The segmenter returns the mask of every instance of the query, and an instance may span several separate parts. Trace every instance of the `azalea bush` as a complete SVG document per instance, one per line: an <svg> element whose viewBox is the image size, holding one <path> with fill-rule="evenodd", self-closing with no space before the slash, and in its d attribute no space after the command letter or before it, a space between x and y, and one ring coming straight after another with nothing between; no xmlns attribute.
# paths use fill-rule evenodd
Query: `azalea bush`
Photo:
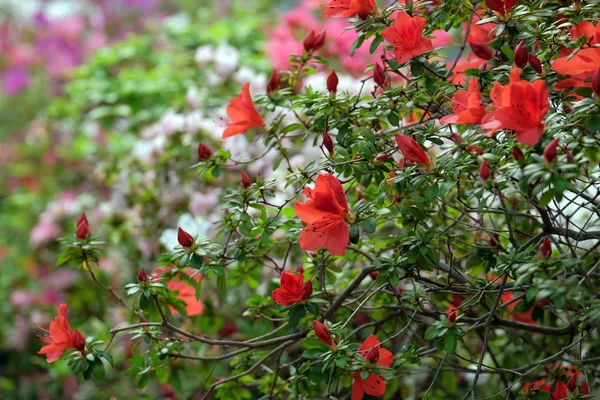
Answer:
<svg viewBox="0 0 600 400"><path fill-rule="evenodd" d="M201 33L190 23L166 25L163 39L137 38L96 54L48 111L48 128L76 136L94 164L88 165L63 238L43 255L81 280L80 292L55 308L56 318L37 328L43 360L86 387L126 381L135 396L213 399L437 398L586 399L597 395L600 378L597 328L600 316L599 251L600 29L598 3L518 0L391 2L368 0L333 0L306 3L266 34L266 45L256 30L262 21L250 18L234 27L218 23ZM340 22L355 39L347 49L326 32ZM283 42L289 43L287 62L271 56L272 70L264 57ZM360 54L363 71L348 61ZM124 392L105 393L120 399Z"/></svg>

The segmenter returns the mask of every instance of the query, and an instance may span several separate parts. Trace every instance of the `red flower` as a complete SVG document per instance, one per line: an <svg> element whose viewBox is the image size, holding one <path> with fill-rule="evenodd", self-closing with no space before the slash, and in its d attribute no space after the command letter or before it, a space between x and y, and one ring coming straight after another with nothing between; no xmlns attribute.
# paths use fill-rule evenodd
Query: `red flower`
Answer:
<svg viewBox="0 0 600 400"><path fill-rule="evenodd" d="M394 25L386 29L382 32L382 36L393 46L397 64L403 64L417 56L433 50L432 40L421 35L426 22L424 18L416 16L411 18L405 11L400 11L395 18Z"/></svg>
<svg viewBox="0 0 600 400"><path fill-rule="evenodd" d="M411 161L417 163L423 164L427 164L431 161L425 152L418 143L413 139L407 136L399 134L396 134L395 137L397 143L400 149L406 158Z"/></svg>
<svg viewBox="0 0 600 400"><path fill-rule="evenodd" d="M253 104L249 89L249 83L246 83L236 98L231 99L226 109L227 114L231 121L227 123L227 127L223 133L223 138L227 138L233 136L244 133L251 128L264 126L265 123Z"/></svg>
<svg viewBox="0 0 600 400"><path fill-rule="evenodd" d="M481 103L482 96L479 90L477 78L471 78L468 85L468 89L458 91L453 95L452 104L453 114L445 116L440 119L440 123L445 124L453 123L464 124L480 124L486 114L485 109Z"/></svg>
<svg viewBox="0 0 600 400"><path fill-rule="evenodd" d="M313 323L313 328L317 337L319 341L323 342L331 348L335 347L335 343L332 338L330 332L327 327L323 324L316 320L314 320Z"/></svg>
<svg viewBox="0 0 600 400"><path fill-rule="evenodd" d="M352 395L351 400L361 400L364 396L365 393L371 396L381 396L385 393L386 387L386 381L379 375L371 372L368 378L364 380L360 377L360 373L354 373L354 382L352 388ZM373 347L378 349L378 355L376 365L380 367L390 367L393 362L392 353L388 350L380 347L380 340L374 335L370 335L360 347L358 350L358 354L364 358L366 358L371 354L370 358L374 359L376 355L377 351L372 352Z"/></svg>
<svg viewBox="0 0 600 400"><path fill-rule="evenodd" d="M195 243L194 239L189 233L185 231L180 227L178 229L177 238L178 242L182 247L187 248L191 247Z"/></svg>
<svg viewBox="0 0 600 400"><path fill-rule="evenodd" d="M525 391L530 391L535 388L542 392L551 393L551 400L558 400L567 399L569 396L568 391L574 392L581 373L573 367L567 367L557 364L555 364L552 370L554 376L558 370L560 376L555 378L544 377L534 382L525 383L523 389ZM579 394L583 395L587 395L591 394L591 390L584 380L579 387ZM565 383L566 378L569 378L567 383Z"/></svg>
<svg viewBox="0 0 600 400"><path fill-rule="evenodd" d="M196 296L196 288L180 279L180 278L176 276L166 283L167 290L177 293L175 297L185 303L187 316L193 316L201 314L203 311L203 304ZM158 267L152 274L153 279L158 280L163 276L168 274L173 267ZM193 279L198 283L201 279L201 275L196 273L198 272L192 268L185 268L182 272L191 277L193 274ZM170 312L175 313L179 312L174 307L169 306Z"/></svg>
<svg viewBox="0 0 600 400"><path fill-rule="evenodd" d="M511 11L515 7L519 0L484 0L487 7L501 14L504 14Z"/></svg>
<svg viewBox="0 0 600 400"><path fill-rule="evenodd" d="M284 270L280 280L280 287L274 290L273 291L271 296L274 301L284 306L290 306L298 302L301 302L309 298L312 293L312 281L308 281L305 285L303 275L300 273L297 275L288 270Z"/></svg>
<svg viewBox="0 0 600 400"><path fill-rule="evenodd" d="M534 307L533 307L527 311L521 312L514 312L515 307L523 300L518 300L513 302L506 307L512 318L516 321L525 323L533 325L538 325L532 318ZM503 304L510 302L513 298L513 292L507 292L502 294L502 298ZM543 306L547 303L540 301L537 305Z"/></svg>
<svg viewBox="0 0 600 400"><path fill-rule="evenodd" d="M578 51L572 58L569 53L566 54L552 63L552 69L561 74L570 76L570 78L563 80L556 85L556 89L562 89L584 87L591 87L592 83L590 80L594 75L600 66L600 47L587 47ZM586 37L588 42L592 45L600 43L600 23L595 26L587 21L582 21L571 29L571 39L576 40L584 36Z"/></svg>
<svg viewBox="0 0 600 400"><path fill-rule="evenodd" d="M370 15L374 14L376 10L376 6L374 0L330 0L323 13L322 18L350 18L357 15L364 20Z"/></svg>
<svg viewBox="0 0 600 400"><path fill-rule="evenodd" d="M521 143L532 146L540 140L544 128L543 119L549 109L548 98L548 91L543 80L537 80L532 83L520 79L520 69L514 68L511 73L509 85L503 86L496 81L490 95L496 108L482 127L492 130L487 134L491 136L496 129L508 129L516 131L516 140Z"/></svg>
<svg viewBox="0 0 600 400"><path fill-rule="evenodd" d="M545 260L551 256L552 252L552 246L550 241L548 237L545 237L541 246L538 252L538 256L540 260Z"/></svg>
<svg viewBox="0 0 600 400"><path fill-rule="evenodd" d="M446 309L445 313L450 313L456 310L460 307L461 307L463 300L464 302L464 297L460 295L456 294L452 294L452 301L448 307Z"/></svg>
<svg viewBox="0 0 600 400"><path fill-rule="evenodd" d="M82 352L85 350L85 339L78 330L74 331L71 328L67 319L67 305L62 303L59 307L59 315L51 322L48 330L38 327L46 333L45 337L38 335L41 341L48 344L41 348L38 354L45 354L47 362L51 363L59 359L65 350L73 348Z"/></svg>
<svg viewBox="0 0 600 400"><path fill-rule="evenodd" d="M528 57L528 62L532 69L536 71L539 75L543 73L543 68L541 62L541 60L537 57L535 55L529 54Z"/></svg>
<svg viewBox="0 0 600 400"><path fill-rule="evenodd" d="M374 81L377 85L381 87L385 87L389 85L389 80L386 74L384 69L381 65L380 63L375 63L374 69L374 73L373 77Z"/></svg>
<svg viewBox="0 0 600 400"><path fill-rule="evenodd" d="M490 178L491 174L489 167L489 165L484 161L481 165L479 171L480 179L481 177L482 181L486 181Z"/></svg>
<svg viewBox="0 0 600 400"><path fill-rule="evenodd" d="M318 176L314 189L305 188L302 193L311 198L304 203L296 202L295 207L295 213L302 221L308 224L302 231L300 237L300 247L305 250L317 250L325 246L332 255L344 255L345 249L349 242L349 229L346 223L348 215L348 207L343 188L338 179L331 175L323 173Z"/></svg>
<svg viewBox="0 0 600 400"><path fill-rule="evenodd" d="M592 87L593 91L596 96L600 97L600 67L598 67L598 68L594 74L592 80Z"/></svg>

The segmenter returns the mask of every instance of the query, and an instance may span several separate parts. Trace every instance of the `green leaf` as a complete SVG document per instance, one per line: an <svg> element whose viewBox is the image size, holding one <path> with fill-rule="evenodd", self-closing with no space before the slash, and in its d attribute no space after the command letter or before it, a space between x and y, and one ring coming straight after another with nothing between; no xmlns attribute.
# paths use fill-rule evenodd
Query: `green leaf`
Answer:
<svg viewBox="0 0 600 400"><path fill-rule="evenodd" d="M352 224L351 226L350 224L350 242L354 244L358 243L358 242L360 238L360 233L358 228L356 224Z"/></svg>
<svg viewBox="0 0 600 400"><path fill-rule="evenodd" d="M360 374L361 379L363 380L367 380L369 378L370 374L371 373L367 370L362 370Z"/></svg>
<svg viewBox="0 0 600 400"><path fill-rule="evenodd" d="M442 182L439 189L439 193L437 193L441 196L445 195L447 192L455 186L457 182L452 180L447 180L443 182Z"/></svg>
<svg viewBox="0 0 600 400"><path fill-rule="evenodd" d="M437 326L435 325L431 326L426 330L424 337L425 340L431 340L435 339L438 335L439 334L439 330Z"/></svg>
<svg viewBox="0 0 600 400"><path fill-rule="evenodd" d="M381 35L377 34L373 40L370 46L370 54L372 54L376 51L379 46L383 41L383 37Z"/></svg>
<svg viewBox="0 0 600 400"><path fill-rule="evenodd" d="M306 314L306 310L304 306L300 304L295 306L290 310L289 315L289 326L292 330L293 329L297 326L301 318L303 318Z"/></svg>
<svg viewBox="0 0 600 400"><path fill-rule="evenodd" d="M369 217L361 222L360 224L363 231L367 233L372 233L376 231L377 226L377 222L375 218L371 217Z"/></svg>
<svg viewBox="0 0 600 400"><path fill-rule="evenodd" d="M427 201L431 203L436 198L439 191L439 187L436 183L425 190L424 195L424 196Z"/></svg>
<svg viewBox="0 0 600 400"><path fill-rule="evenodd" d="M100 380L102 380L103 379L105 374L105 370L103 362L98 358L97 357L92 365L92 372L95 377Z"/></svg>
<svg viewBox="0 0 600 400"><path fill-rule="evenodd" d="M451 354L456 350L457 344L457 339L455 335L451 332L450 332L445 336L444 341L444 347L445 351L449 354Z"/></svg>
<svg viewBox="0 0 600 400"><path fill-rule="evenodd" d="M539 201L539 206L542 207L546 207L554 197L555 192L551 188L551 190L546 191L541 197Z"/></svg>
<svg viewBox="0 0 600 400"><path fill-rule="evenodd" d="M148 310L150 307L152 303L151 298L144 295L142 295L140 296L139 305L141 310Z"/></svg>

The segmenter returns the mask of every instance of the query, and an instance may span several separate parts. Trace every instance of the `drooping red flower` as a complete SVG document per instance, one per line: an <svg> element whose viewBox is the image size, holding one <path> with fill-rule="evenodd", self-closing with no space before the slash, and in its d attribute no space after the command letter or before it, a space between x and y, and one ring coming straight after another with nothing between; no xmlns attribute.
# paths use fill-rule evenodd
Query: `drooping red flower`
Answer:
<svg viewBox="0 0 600 400"><path fill-rule="evenodd" d="M352 386L352 395L351 400L362 400L365 394L372 396L382 396L386 390L386 381L379 375L372 372L366 380L361 379L360 373L353 373L354 382ZM379 339L374 335L370 335L358 349L358 354L369 361L367 358L370 353L373 360L374 360L376 355L376 365L380 367L390 367L393 362L392 353L388 350L381 347ZM377 346L378 351L373 351L371 350Z"/></svg>
<svg viewBox="0 0 600 400"><path fill-rule="evenodd" d="M374 0L330 0L325 9L322 16L324 18L350 18L358 15L363 20L369 16L375 14L376 10L376 5Z"/></svg>
<svg viewBox="0 0 600 400"><path fill-rule="evenodd" d="M411 138L407 136L399 134L396 134L395 137L397 143L400 149L406 158L411 161L417 163L423 164L427 164L431 161L418 142Z"/></svg>
<svg viewBox="0 0 600 400"><path fill-rule="evenodd" d="M264 126L264 121L256 109L252 100L249 89L249 83L246 83L236 98L231 99L226 109L227 114L231 121L227 123L227 127L223 133L223 138L227 138L233 136L244 133L251 128Z"/></svg>
<svg viewBox="0 0 600 400"><path fill-rule="evenodd" d="M41 341L48 344L41 348L38 354L45 354L47 362L51 363L59 359L65 350L72 348L83 352L85 349L85 339L81 333L77 330L73 331L67 319L67 305L62 303L59 307L59 315L51 322L48 330L38 327L43 330L46 334L45 336L38 335Z"/></svg>
<svg viewBox="0 0 600 400"><path fill-rule="evenodd" d="M193 316L202 314L203 310L203 305L202 301L198 300L196 296L196 288L182 280L182 279L176 276L171 278L166 284L168 291L177 292L175 297L185 303L187 316ZM167 266L155 269L152 274L153 279L158 280L162 277L169 274L172 268ZM201 276L194 268L186 268L182 271L197 282L201 281ZM173 313L179 313L174 307L169 306L170 311Z"/></svg>
<svg viewBox="0 0 600 400"><path fill-rule="evenodd" d="M457 91L452 98L452 104L453 114L445 116L440 119L440 123L445 124L453 123L456 124L480 124L486 113L485 109L481 102L482 98L479 88L477 78L471 78L468 85L468 89Z"/></svg>
<svg viewBox="0 0 600 400"><path fill-rule="evenodd" d="M571 39L575 40L585 36L592 47L588 47L581 49L573 56L568 52L556 60L552 64L552 69L559 73L570 77L559 82L555 87L560 90L563 89L585 87L592 87L591 79L600 66L600 47L592 46L600 42L600 22L595 26L591 23L587 21L583 21L571 28Z"/></svg>
<svg viewBox="0 0 600 400"><path fill-rule="evenodd" d="M511 318L516 321L526 323L532 325L538 325L532 318L533 312L535 307L531 307L529 310L521 312L515 312L515 307L520 304L523 300L518 300L513 302L506 306L506 308L510 314ZM503 304L508 303L513 299L514 295L512 291L509 291L502 294L502 300ZM548 300L537 301L537 306L544 308L548 304Z"/></svg>
<svg viewBox="0 0 600 400"><path fill-rule="evenodd" d="M508 86L502 86L496 81L490 95L496 108L487 118L483 127L490 130L488 136L492 135L497 129L509 129L516 132L516 140L520 143L533 146L540 140L544 129L543 119L549 110L548 93L543 80L537 80L533 83L520 79L520 69L514 68L511 72L510 80Z"/></svg>
<svg viewBox="0 0 600 400"><path fill-rule="evenodd" d="M332 255L344 255L346 247L349 243L349 229L346 221L348 217L348 206L343 188L339 180L330 174L322 173L317 178L314 189L305 188L302 193L310 198L304 203L297 202L294 209L297 216L304 222L308 224L302 231L300 237L300 247L305 250L316 250L326 247Z"/></svg>
<svg viewBox="0 0 600 400"><path fill-rule="evenodd" d="M397 13L394 21L394 25L386 29L382 32L382 36L393 46L396 60L398 64L403 64L415 57L433 50L433 45L431 39L421 35L426 22L424 18L416 16L411 18L404 10Z"/></svg>
<svg viewBox="0 0 600 400"><path fill-rule="evenodd" d="M494 54L491 48L486 44L479 43L475 42L473 42L469 44L473 53L474 54L478 57L484 60L488 61L493 59L494 58Z"/></svg>
<svg viewBox="0 0 600 400"><path fill-rule="evenodd" d="M274 290L273 291L271 296L274 301L284 306L290 306L296 303L304 301L308 299L312 293L312 281L304 282L304 278L302 273L296 274L288 270L284 270L280 280L280 287Z"/></svg>
<svg viewBox="0 0 600 400"><path fill-rule="evenodd" d="M484 0L487 7L501 14L505 14L511 11L515 7L519 0Z"/></svg>
<svg viewBox="0 0 600 400"><path fill-rule="evenodd" d="M327 327L323 324L316 320L314 320L313 323L313 328L317 337L318 340L324 343L331 348L335 347L335 343L332 338L330 332Z"/></svg>

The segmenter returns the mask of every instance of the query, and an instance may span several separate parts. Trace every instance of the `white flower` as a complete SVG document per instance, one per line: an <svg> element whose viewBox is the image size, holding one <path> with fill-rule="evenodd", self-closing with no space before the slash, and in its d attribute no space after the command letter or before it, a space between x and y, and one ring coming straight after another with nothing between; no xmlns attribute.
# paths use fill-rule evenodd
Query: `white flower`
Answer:
<svg viewBox="0 0 600 400"><path fill-rule="evenodd" d="M194 57L194 59L198 66L202 67L214 60L215 54L214 49L212 45L208 44L197 48Z"/></svg>
<svg viewBox="0 0 600 400"><path fill-rule="evenodd" d="M235 80L241 85L245 84L246 82L250 83L251 92L256 92L263 91L266 87L266 76L262 74L258 74L254 69L244 66L242 66L236 71L235 76Z"/></svg>
<svg viewBox="0 0 600 400"><path fill-rule="evenodd" d="M207 219L200 217L195 218L190 214L184 214L179 217L178 226L195 237L206 237L211 227L211 223ZM177 229L166 229L161 235L159 242L169 251L173 251L178 244L177 237Z"/></svg>
<svg viewBox="0 0 600 400"><path fill-rule="evenodd" d="M218 73L223 76L227 76L231 75L234 70L237 69L239 62L239 54L236 48L231 46L226 43L221 43L215 51L214 60Z"/></svg>
<svg viewBox="0 0 600 400"><path fill-rule="evenodd" d="M195 109L196 109L200 106L201 102L201 94L197 87L193 86L188 89L188 90L186 94L186 101L189 106Z"/></svg>

